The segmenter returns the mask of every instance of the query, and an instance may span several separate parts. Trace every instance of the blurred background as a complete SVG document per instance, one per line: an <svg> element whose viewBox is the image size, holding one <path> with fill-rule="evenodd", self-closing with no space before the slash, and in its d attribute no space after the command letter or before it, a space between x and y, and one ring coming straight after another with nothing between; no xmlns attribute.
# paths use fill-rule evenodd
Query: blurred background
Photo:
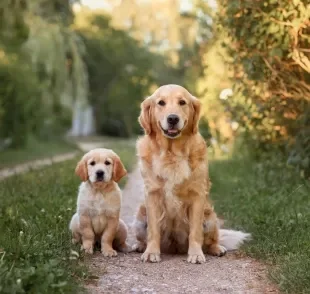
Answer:
<svg viewBox="0 0 310 294"><path fill-rule="evenodd" d="M283 154L288 165L296 167L302 176L308 175L310 168L310 41L309 2L305 0L279 1L274 0L256 1L222 0L155 0L83 0L79 1L59 0L2 0L0 6L0 164L13 162L19 156L29 158L33 153L45 155L50 152L63 152L70 148L67 138L96 135L130 138L142 133L137 121L140 102L158 86L170 83L180 84L202 100L204 112L200 127L202 133L215 152L229 152L236 146L243 148L256 156L269 156L275 152Z"/></svg>

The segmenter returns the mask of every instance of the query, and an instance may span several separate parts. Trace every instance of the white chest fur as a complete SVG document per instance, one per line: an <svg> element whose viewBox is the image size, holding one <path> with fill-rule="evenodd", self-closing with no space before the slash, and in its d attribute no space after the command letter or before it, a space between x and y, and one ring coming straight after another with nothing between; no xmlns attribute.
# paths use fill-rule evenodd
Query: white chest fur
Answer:
<svg viewBox="0 0 310 294"><path fill-rule="evenodd" d="M189 165L188 159L183 156L177 156L169 154L163 153L158 156L154 156L152 162L153 172L165 181L164 188L164 192L166 201L170 202L170 201L174 202L174 206L180 201L176 196L174 190L175 190L175 186L183 182L189 178L191 174L191 169Z"/></svg>
<svg viewBox="0 0 310 294"><path fill-rule="evenodd" d="M120 209L121 203L121 196L120 191L112 191L104 195L102 192L92 190L88 183L82 183L80 187L78 199L77 208L79 214L87 214L92 218L97 216L104 215L108 216L108 215L117 213Z"/></svg>

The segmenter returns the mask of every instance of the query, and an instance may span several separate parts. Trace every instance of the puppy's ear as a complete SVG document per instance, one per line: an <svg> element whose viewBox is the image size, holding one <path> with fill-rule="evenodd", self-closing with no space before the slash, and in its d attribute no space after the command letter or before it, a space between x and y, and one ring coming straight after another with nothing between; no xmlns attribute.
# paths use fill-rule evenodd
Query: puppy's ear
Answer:
<svg viewBox="0 0 310 294"><path fill-rule="evenodd" d="M78 163L75 170L75 174L80 177L83 182L87 181L88 179L87 163L85 158L83 157Z"/></svg>
<svg viewBox="0 0 310 294"><path fill-rule="evenodd" d="M140 124L145 131L146 136L147 135L149 135L152 133L151 120L151 106L152 102L151 97L147 97L141 104L141 111L138 120Z"/></svg>
<svg viewBox="0 0 310 294"><path fill-rule="evenodd" d="M193 134L196 134L198 132L199 128L199 123L201 112L201 102L196 97L192 96L191 98L194 111L193 121L192 130Z"/></svg>
<svg viewBox="0 0 310 294"><path fill-rule="evenodd" d="M113 181L118 182L127 174L127 172L119 157L118 156L114 156L113 160L114 162L113 171L113 175L112 177Z"/></svg>

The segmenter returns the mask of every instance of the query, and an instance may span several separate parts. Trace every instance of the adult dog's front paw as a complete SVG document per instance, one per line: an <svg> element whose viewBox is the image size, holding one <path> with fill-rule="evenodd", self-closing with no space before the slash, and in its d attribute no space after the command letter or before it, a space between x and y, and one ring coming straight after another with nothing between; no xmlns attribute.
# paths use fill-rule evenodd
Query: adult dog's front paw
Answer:
<svg viewBox="0 0 310 294"><path fill-rule="evenodd" d="M142 254L141 259L143 262L147 262L148 260L153 263L158 262L160 262L161 258L160 257L160 250L158 249L152 248L152 246L147 246L147 247L144 253Z"/></svg>
<svg viewBox="0 0 310 294"><path fill-rule="evenodd" d="M143 262L147 262L149 260L151 262L156 263L154 262L159 262L161 261L160 254L158 253L153 253L145 251L142 255L141 258L141 259Z"/></svg>
<svg viewBox="0 0 310 294"><path fill-rule="evenodd" d="M220 257L225 255L227 251L227 250L224 246L216 244L212 245L210 245L207 251L207 253L211 255Z"/></svg>
<svg viewBox="0 0 310 294"><path fill-rule="evenodd" d="M101 251L105 258L106 257L113 257L117 256L117 252L111 247L105 246L103 246Z"/></svg>
<svg viewBox="0 0 310 294"><path fill-rule="evenodd" d="M188 255L187 262L194 264L200 264L205 263L206 260L202 250L201 248L193 249L189 250Z"/></svg>

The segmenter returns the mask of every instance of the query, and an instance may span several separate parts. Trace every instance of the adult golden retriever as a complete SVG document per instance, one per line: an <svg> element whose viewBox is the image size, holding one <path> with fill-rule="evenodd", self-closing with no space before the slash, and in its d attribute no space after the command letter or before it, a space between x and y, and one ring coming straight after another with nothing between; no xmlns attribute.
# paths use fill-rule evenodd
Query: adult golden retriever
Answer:
<svg viewBox="0 0 310 294"><path fill-rule="evenodd" d="M218 256L224 255L227 249L236 249L250 234L227 230L220 230L217 217L211 205L208 197L210 185L207 158L207 147L203 137L199 134L198 127L201 109L201 103L184 88L177 85L166 85L159 88L141 104L141 113L138 121L145 131L145 135L137 141L137 153L139 158L141 173L144 181L145 195L145 202L139 208L134 225L137 239L136 250L143 252L142 261L160 262L160 251L188 252L188 263L202 263L206 261L203 250L207 253Z"/></svg>

